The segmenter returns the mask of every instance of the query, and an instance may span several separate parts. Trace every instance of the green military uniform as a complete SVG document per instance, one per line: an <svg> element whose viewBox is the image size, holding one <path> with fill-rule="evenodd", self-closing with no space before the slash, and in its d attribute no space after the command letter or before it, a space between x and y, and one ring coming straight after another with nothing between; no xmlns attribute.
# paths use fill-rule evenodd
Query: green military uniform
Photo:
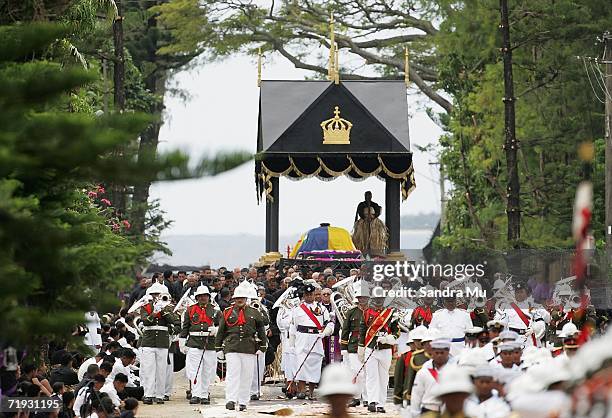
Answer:
<svg viewBox="0 0 612 418"><path fill-rule="evenodd" d="M215 341L215 346L217 351L223 350L226 353L238 353L255 354L257 350L265 352L267 347L267 338L265 328L265 320L263 315L257 310L249 306L244 306L244 313L245 323L241 325L232 325L237 323L239 319L239 309L232 307L227 308L220 317L219 326ZM257 338L253 338L256 334Z"/></svg>
<svg viewBox="0 0 612 418"><path fill-rule="evenodd" d="M404 400L410 401L412 388L417 373L422 367L425 362L431 358L424 350L420 349L412 352L406 352L397 360L394 377L394 395L393 399L395 404L402 404ZM408 364L406 367L406 356L409 356Z"/></svg>
<svg viewBox="0 0 612 418"><path fill-rule="evenodd" d="M140 315L144 329L140 342L140 347L169 348L170 344L170 334L174 332L174 327L178 325L180 320L177 315L174 314L169 307L164 308L157 314L153 312L154 307L152 302L141 308Z"/></svg>
<svg viewBox="0 0 612 418"><path fill-rule="evenodd" d="M213 320L213 325L218 325L220 320L220 311L210 303L204 305L203 303L199 303L191 306L185 312L180 335L180 338L188 338L185 345L188 347L207 350L215 350L215 338L208 335L209 331L209 325L203 321L198 312L196 312L195 306L199 306L200 308L204 308L207 317Z"/></svg>
<svg viewBox="0 0 612 418"><path fill-rule="evenodd" d="M342 332L340 338L341 350L346 350L350 353L357 353L358 349L361 324L364 316L361 308L357 306L349 310L342 325Z"/></svg>
<svg viewBox="0 0 612 418"><path fill-rule="evenodd" d="M367 331L370 326L375 319L375 317L371 317L366 320L367 314L367 310L364 314L364 318L361 322L359 326L359 346L365 346L365 342ZM391 314L391 318L385 323L389 327L390 334L397 338L400 336L400 330L397 321L393 319L393 314ZM374 349L392 349L394 345L384 344L378 344L378 336L374 335L367 347ZM385 310L382 308L381 312ZM381 330L384 330L384 326Z"/></svg>

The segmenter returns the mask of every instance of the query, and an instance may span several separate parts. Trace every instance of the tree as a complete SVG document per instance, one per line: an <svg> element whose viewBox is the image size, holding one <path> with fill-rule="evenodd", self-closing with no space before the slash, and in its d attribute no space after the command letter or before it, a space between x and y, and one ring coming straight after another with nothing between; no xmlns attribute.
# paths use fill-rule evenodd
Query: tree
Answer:
<svg viewBox="0 0 612 418"><path fill-rule="evenodd" d="M81 68L72 68L44 59L31 58L46 56L56 40L68 36L69 29L48 24L30 25L0 26L0 125L0 288L0 343L14 345L31 353L38 353L40 345L53 338L68 338L75 324L82 322L84 312L94 305L103 310L117 303L114 291L124 288L130 281L126 274L147 249L128 238L129 222L116 216L99 182L125 182L135 179L161 180L192 176L185 157L177 152L137 161L110 153L115 147L131 142L152 118L141 114L95 116L82 93L98 76Z"/></svg>

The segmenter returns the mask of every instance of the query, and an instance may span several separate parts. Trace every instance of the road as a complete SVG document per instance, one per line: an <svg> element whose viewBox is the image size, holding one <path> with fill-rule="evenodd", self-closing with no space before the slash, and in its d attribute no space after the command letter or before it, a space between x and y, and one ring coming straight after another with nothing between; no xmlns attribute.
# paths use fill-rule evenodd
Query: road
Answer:
<svg viewBox="0 0 612 418"><path fill-rule="evenodd" d="M262 385L262 401L252 401L249 405L248 410L244 412L229 411L225 409L224 390L224 382L214 383L212 387L211 405L190 405L185 398L185 394L188 384L183 371L175 373L174 391L171 400L162 405L139 405L138 418L186 418L205 417L209 418L234 417L246 418L251 417L261 417L269 416L260 412L272 412L282 408L291 408L293 412L290 416L303 417L319 417L327 415L327 406L321 401L287 400L281 398L281 387L277 385ZM363 405L349 410L352 417L368 416L382 418L399 417L399 413L389 398L386 409L388 413L369 413Z"/></svg>

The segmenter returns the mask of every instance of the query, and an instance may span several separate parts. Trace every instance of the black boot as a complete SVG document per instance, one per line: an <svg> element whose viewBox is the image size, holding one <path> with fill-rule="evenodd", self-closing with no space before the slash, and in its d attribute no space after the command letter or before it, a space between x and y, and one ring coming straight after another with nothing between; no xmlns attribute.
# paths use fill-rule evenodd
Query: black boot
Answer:
<svg viewBox="0 0 612 418"><path fill-rule="evenodd" d="M200 401L201 404L208 405L210 404L210 398L208 397L206 398L201 398Z"/></svg>
<svg viewBox="0 0 612 418"><path fill-rule="evenodd" d="M201 401L199 397L195 397L195 396L190 399L189 404L199 404L200 402Z"/></svg>
<svg viewBox="0 0 612 418"><path fill-rule="evenodd" d="M149 397L145 397L144 399L143 397L143 404L150 405L154 404L153 403L153 398Z"/></svg>
<svg viewBox="0 0 612 418"><path fill-rule="evenodd" d="M348 405L348 407L355 407L360 405L360 403L361 403L359 399L353 399Z"/></svg>
<svg viewBox="0 0 612 418"><path fill-rule="evenodd" d="M306 394L304 393L298 393L296 397L298 399L302 400L306 398Z"/></svg>
<svg viewBox="0 0 612 418"><path fill-rule="evenodd" d="M251 395L250 400L255 401L260 399L260 396L256 394L252 394L254 395Z"/></svg>
<svg viewBox="0 0 612 418"><path fill-rule="evenodd" d="M156 398L156 400L155 400L157 404L164 404L164 399L162 398Z"/></svg>
<svg viewBox="0 0 612 418"><path fill-rule="evenodd" d="M363 402L363 406L367 408L369 405L367 401L365 399Z"/></svg>
<svg viewBox="0 0 612 418"><path fill-rule="evenodd" d="M376 410L376 412L381 413L386 413L385 409L382 407L377 407Z"/></svg>
<svg viewBox="0 0 612 418"><path fill-rule="evenodd" d="M369 404L368 409L369 412L376 412L376 404L373 402Z"/></svg>
<svg viewBox="0 0 612 418"><path fill-rule="evenodd" d="M163 398L164 401L169 401L170 399L169 395L165 395Z"/></svg>
<svg viewBox="0 0 612 418"><path fill-rule="evenodd" d="M231 410L235 410L235 402L231 401L230 401L226 403L226 409Z"/></svg>
<svg viewBox="0 0 612 418"><path fill-rule="evenodd" d="M245 411L246 409L246 405L239 405L239 411Z"/></svg>

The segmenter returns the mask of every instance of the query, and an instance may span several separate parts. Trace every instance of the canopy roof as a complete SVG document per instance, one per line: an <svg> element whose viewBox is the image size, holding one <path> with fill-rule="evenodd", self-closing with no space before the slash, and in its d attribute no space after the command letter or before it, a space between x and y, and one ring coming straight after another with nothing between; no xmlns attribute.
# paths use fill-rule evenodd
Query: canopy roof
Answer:
<svg viewBox="0 0 612 418"><path fill-rule="evenodd" d="M258 195L265 191L269 198L271 191L270 177L288 176L296 179L314 176L328 181L344 174L354 179L361 179L375 175L384 179L393 178L401 180L404 200L415 186L409 138L408 115L405 86L404 81L343 81L338 84L327 81L261 81L256 168ZM334 129L340 129L332 134L339 134L343 141L324 142L324 131L330 132Z"/></svg>

